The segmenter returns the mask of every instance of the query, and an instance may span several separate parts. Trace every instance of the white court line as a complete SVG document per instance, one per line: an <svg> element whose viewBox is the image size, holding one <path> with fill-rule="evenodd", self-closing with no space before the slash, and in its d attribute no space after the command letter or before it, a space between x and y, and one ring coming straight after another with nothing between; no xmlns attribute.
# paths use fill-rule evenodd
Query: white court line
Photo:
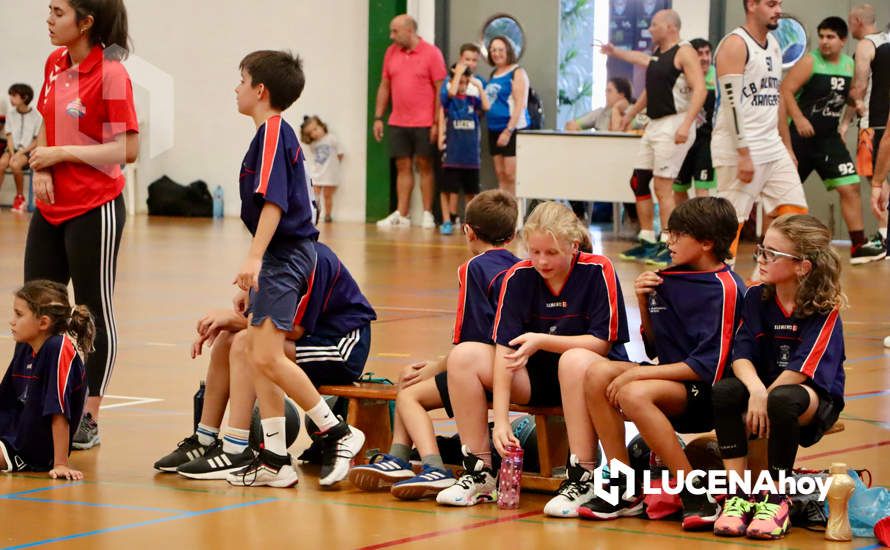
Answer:
<svg viewBox="0 0 890 550"><path fill-rule="evenodd" d="M108 409L139 405L164 401L160 398L125 396L111 395L107 394L103 397L115 399L124 399L129 401L122 403L117 403L109 405L101 405L99 409Z"/></svg>
<svg viewBox="0 0 890 550"><path fill-rule="evenodd" d="M455 310L451 309L445 309L423 308L404 307L394 306L383 306L375 305L374 308L380 310L402 311L409 312L425 312L432 313L453 314Z"/></svg>
<svg viewBox="0 0 890 550"><path fill-rule="evenodd" d="M172 343L158 342L146 342L144 343L146 346L165 347L177 347L177 344Z"/></svg>

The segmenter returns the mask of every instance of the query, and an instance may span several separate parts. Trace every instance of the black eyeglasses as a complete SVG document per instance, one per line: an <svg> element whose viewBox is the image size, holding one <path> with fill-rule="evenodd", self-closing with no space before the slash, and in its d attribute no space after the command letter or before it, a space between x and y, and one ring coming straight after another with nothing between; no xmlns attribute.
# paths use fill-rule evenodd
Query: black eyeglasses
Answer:
<svg viewBox="0 0 890 550"><path fill-rule="evenodd" d="M753 255L754 260L758 262L761 258L766 263L772 263L781 258L787 258L796 261L803 261L801 257L768 248L758 244Z"/></svg>

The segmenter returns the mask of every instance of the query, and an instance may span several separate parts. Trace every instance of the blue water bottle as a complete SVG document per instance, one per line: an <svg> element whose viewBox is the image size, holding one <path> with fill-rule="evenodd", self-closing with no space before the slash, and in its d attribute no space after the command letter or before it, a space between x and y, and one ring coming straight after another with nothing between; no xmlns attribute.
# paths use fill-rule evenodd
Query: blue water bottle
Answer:
<svg viewBox="0 0 890 550"><path fill-rule="evenodd" d="M213 218L222 218L224 215L224 191L222 186L218 185L215 189L213 195Z"/></svg>

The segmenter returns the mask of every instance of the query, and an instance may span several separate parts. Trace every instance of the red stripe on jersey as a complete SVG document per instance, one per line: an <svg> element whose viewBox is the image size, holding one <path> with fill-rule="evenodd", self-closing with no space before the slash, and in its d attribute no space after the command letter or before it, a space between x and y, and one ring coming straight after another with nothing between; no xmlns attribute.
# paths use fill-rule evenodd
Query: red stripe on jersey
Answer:
<svg viewBox="0 0 890 550"><path fill-rule="evenodd" d="M716 274L723 288L723 297L721 321L721 328L720 349L718 357L718 363L712 385L721 380L726 364L729 359L730 352L734 331L735 314L737 303L738 290L736 281L728 271L723 271Z"/></svg>
<svg viewBox="0 0 890 550"><path fill-rule="evenodd" d="M63 339L61 345L57 362L57 387L59 402L62 411L65 411L65 406L64 397L68 382L69 375L76 353L75 347L70 339L67 335L63 335Z"/></svg>
<svg viewBox="0 0 890 550"><path fill-rule="evenodd" d="M258 184L255 193L260 194L265 196L272 171L273 165L277 151L280 133L281 120L281 116L273 116L266 121L266 126L261 155L261 165Z"/></svg>
<svg viewBox="0 0 890 550"><path fill-rule="evenodd" d="M310 275L306 290L303 296L299 300L298 305L292 325L294 327L300 326L301 323L309 302L314 284L317 267L313 269Z"/></svg>
<svg viewBox="0 0 890 550"><path fill-rule="evenodd" d="M839 315L838 309L836 307L827 317L823 325L812 349L802 364L800 372L811 378L813 378L830 341L836 323Z"/></svg>
<svg viewBox="0 0 890 550"><path fill-rule="evenodd" d="M611 262L607 257L603 256L585 253L581 253L577 263L588 265L600 265L604 281L607 288L610 314L608 342L614 342L618 340L619 318L617 280L614 268Z"/></svg>
<svg viewBox="0 0 890 550"><path fill-rule="evenodd" d="M476 258L473 258L463 264L459 267L457 272L459 281L459 289L458 302L453 333L453 344L459 344L461 341L461 333L466 309L467 287L467 274L470 262Z"/></svg>
<svg viewBox="0 0 890 550"><path fill-rule="evenodd" d="M509 281L516 272L520 269L524 269L533 268L533 263L529 260L524 260L514 265L507 273L504 278L499 295L498 304L493 325L492 339L497 343L497 333L501 317L501 313L504 298Z"/></svg>

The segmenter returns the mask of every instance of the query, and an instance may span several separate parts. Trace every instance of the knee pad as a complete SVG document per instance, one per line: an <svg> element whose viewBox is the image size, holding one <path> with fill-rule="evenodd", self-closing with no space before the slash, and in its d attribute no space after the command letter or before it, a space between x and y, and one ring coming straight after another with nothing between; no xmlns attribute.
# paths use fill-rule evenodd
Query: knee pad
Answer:
<svg viewBox="0 0 890 550"><path fill-rule="evenodd" d="M775 215L776 217L787 214L808 214L808 208L794 205L780 205L775 211Z"/></svg>
<svg viewBox="0 0 890 550"><path fill-rule="evenodd" d="M727 413L732 414L744 412L749 396L747 389L742 382L735 378L724 378L712 387L712 404L715 412Z"/></svg>
<svg viewBox="0 0 890 550"><path fill-rule="evenodd" d="M792 384L780 386L774 389L769 393L767 403L767 410L769 419L771 423L777 422L780 423L794 421L807 410L810 404L810 397L808 392L799 384Z"/></svg>
<svg viewBox="0 0 890 550"><path fill-rule="evenodd" d="M653 170L634 169L630 183L637 202L645 200L651 200L651 195L650 184L653 177Z"/></svg>

